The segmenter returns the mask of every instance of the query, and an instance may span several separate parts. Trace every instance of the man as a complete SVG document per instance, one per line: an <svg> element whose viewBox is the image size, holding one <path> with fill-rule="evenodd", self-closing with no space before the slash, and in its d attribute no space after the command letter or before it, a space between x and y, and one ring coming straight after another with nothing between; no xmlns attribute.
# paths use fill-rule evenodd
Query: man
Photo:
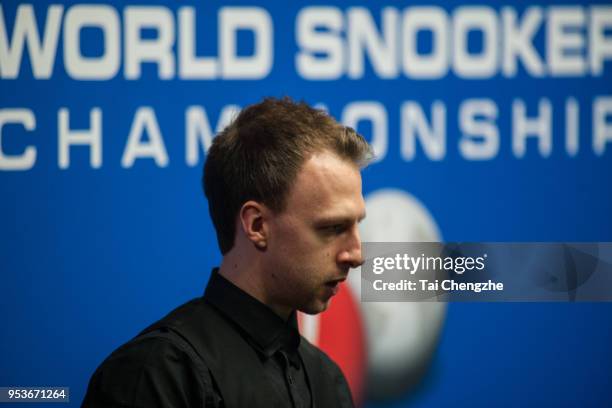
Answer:
<svg viewBox="0 0 612 408"><path fill-rule="evenodd" d="M110 355L92 376L83 407L347 407L353 405L346 381L337 365L298 333L296 321L296 309L313 315L325 310L352 268L362 264L358 222L366 216L361 190L360 168L368 162L371 152L363 137L337 123L326 113L288 99L269 98L243 110L233 122L215 138L206 158L203 183L223 259L219 268L213 271L204 296L180 307Z"/></svg>

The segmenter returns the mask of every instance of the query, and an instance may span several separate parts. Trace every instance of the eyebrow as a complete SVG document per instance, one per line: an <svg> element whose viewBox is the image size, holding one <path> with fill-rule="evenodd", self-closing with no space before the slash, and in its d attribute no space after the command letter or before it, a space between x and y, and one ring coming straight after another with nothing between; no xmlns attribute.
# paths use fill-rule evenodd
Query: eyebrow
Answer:
<svg viewBox="0 0 612 408"><path fill-rule="evenodd" d="M328 217L323 217L319 219L315 220L314 224L319 225L343 224L351 223L356 219L352 217L342 216L330 216ZM357 219L358 223L365 219L366 215L367 214L363 213Z"/></svg>

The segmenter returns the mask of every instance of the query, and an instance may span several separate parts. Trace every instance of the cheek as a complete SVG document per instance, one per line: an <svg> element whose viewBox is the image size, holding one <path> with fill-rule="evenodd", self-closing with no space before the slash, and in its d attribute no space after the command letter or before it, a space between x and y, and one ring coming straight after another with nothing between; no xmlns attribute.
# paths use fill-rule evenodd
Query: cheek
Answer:
<svg viewBox="0 0 612 408"><path fill-rule="evenodd" d="M311 273L315 273L327 265L334 262L335 256L335 246L333 242L325 241L314 231L308 227L293 223L287 222L282 225L277 225L278 228L274 231L273 249L275 262L279 265L289 266L292 269L303 270L308 269Z"/></svg>
<svg viewBox="0 0 612 408"><path fill-rule="evenodd" d="M285 235L283 241L279 243L280 247L284 253L295 259L306 259L316 257L317 253L320 255L317 242L310 237L305 233L296 232L294 233Z"/></svg>

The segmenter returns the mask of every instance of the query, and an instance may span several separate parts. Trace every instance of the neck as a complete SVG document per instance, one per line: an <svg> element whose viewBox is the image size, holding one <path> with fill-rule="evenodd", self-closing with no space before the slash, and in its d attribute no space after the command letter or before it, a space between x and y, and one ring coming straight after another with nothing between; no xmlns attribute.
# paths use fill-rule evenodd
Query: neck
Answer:
<svg viewBox="0 0 612 408"><path fill-rule="evenodd" d="M259 262L250 262L240 261L243 259L230 251L225 255L219 268L219 274L236 286L268 307L285 321L287 321L293 309L275 302L268 293L266 275Z"/></svg>

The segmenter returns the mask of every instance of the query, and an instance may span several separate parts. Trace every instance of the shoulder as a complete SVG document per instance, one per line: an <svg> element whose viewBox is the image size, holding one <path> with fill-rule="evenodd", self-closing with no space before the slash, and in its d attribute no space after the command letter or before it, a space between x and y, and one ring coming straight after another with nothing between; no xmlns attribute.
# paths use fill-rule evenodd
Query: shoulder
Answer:
<svg viewBox="0 0 612 408"><path fill-rule="evenodd" d="M164 330L158 330L153 332L139 335L113 352L100 366L98 371L102 370L119 369L130 371L139 372L148 369L156 369L171 368L174 366L181 365L192 366L195 362L190 351L180 340L179 336L170 331Z"/></svg>
<svg viewBox="0 0 612 408"><path fill-rule="evenodd" d="M175 332L160 329L146 334L142 334L115 350L96 370L90 381L85 399L83 403L83 407L142 407L175 406L179 407L202 406L207 387L205 383L207 369L204 364Z"/></svg>

